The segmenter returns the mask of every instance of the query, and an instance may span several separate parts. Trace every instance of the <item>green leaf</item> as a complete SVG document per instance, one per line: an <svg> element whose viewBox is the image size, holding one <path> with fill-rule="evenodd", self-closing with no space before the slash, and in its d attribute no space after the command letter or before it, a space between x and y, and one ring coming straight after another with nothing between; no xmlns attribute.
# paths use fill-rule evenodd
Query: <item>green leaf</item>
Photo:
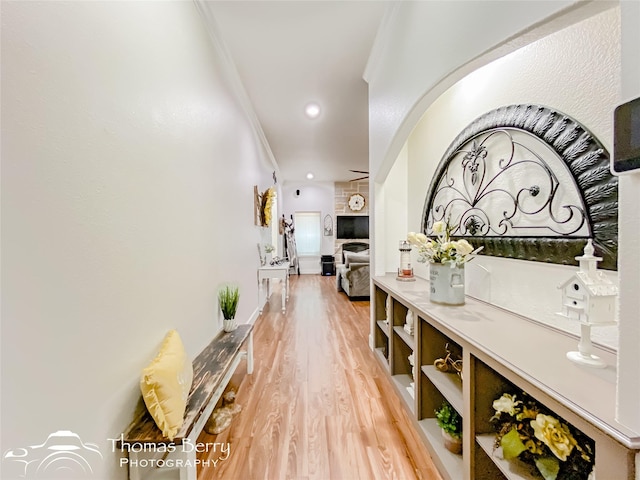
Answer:
<svg viewBox="0 0 640 480"><path fill-rule="evenodd" d="M502 437L500 444L503 450L503 455L506 460L510 460L520 456L518 455L527 449L521 440L518 433L515 429L513 429Z"/></svg>
<svg viewBox="0 0 640 480"><path fill-rule="evenodd" d="M559 472L560 468L559 460L554 457L540 457L535 460L536 466L539 472L541 473L545 480L555 480Z"/></svg>

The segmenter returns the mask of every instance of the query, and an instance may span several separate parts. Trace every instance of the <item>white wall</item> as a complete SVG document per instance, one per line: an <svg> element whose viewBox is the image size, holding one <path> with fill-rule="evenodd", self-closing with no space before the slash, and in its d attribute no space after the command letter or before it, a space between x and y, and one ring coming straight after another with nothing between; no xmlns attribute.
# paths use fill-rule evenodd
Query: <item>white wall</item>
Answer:
<svg viewBox="0 0 640 480"><path fill-rule="evenodd" d="M620 225L619 265L621 285L620 292L620 345L618 361L618 421L640 432L640 410L638 406L640 399L640 377L637 373L640 369L640 327L640 297L638 293L640 286L640 246L638 242L640 235L640 172L620 177L619 219ZM622 103L640 96L640 1L621 2L622 32ZM637 480L640 480L640 453L635 464Z"/></svg>
<svg viewBox="0 0 640 480"><path fill-rule="evenodd" d="M218 330L215 288L224 280L240 283L239 321L246 321L257 311L256 246L261 234L253 225L253 185L270 186L272 170L243 109L232 94L225 63L213 45L192 2L2 2L2 451L42 443L50 432L67 429L100 446L105 461L95 478L125 479L127 470L118 467L108 439L116 437L130 421L139 398L138 376L168 330L177 327L190 355L195 356Z"/></svg>
<svg viewBox="0 0 640 480"><path fill-rule="evenodd" d="M370 169L372 181L383 181L412 129L430 103L447 88L465 75L486 62L489 57L496 58L544 35L544 30L535 28L545 20L564 11L588 10L601 8L607 2L575 2L570 0L505 2L501 1L432 1L419 2L396 2L390 7L386 20L378 34L364 77L369 82L370 130Z"/></svg>
<svg viewBox="0 0 640 480"><path fill-rule="evenodd" d="M408 176L408 148L405 146L400 153L384 184L384 191L385 201L383 205L384 211L384 236L385 248L384 246L386 271L396 272L400 265L400 260L399 241L406 239L408 228L407 206L409 196L408 185L409 181Z"/></svg>
<svg viewBox="0 0 640 480"><path fill-rule="evenodd" d="M282 204L283 212L287 220L297 211L302 212L306 211L320 212L321 224L322 229L324 217L328 214L332 217L334 224L334 236L322 236L321 255L333 255L335 250L334 246L335 240L335 190L333 182L313 182L285 182L282 188ZM321 274L320 256L306 256L299 258L300 274ZM296 195L298 189L301 194Z"/></svg>
<svg viewBox="0 0 640 480"><path fill-rule="evenodd" d="M475 118L499 106L522 103L533 103L548 106L571 116L583 124L612 152L612 112L620 97L620 26L619 9L614 8L553 34L482 67L458 82L437 99L427 111L409 139L409 190L412 201L408 203L410 230L419 231L425 199L433 172L450 143ZM577 333L580 326L555 315L561 307L561 291L556 287L571 275L577 268L533 262L528 262L481 256L467 266L468 294L537 320ZM612 347L617 346L617 327L593 328L593 338ZM427 272L422 265L416 272L423 275ZM614 272L611 277L618 280Z"/></svg>

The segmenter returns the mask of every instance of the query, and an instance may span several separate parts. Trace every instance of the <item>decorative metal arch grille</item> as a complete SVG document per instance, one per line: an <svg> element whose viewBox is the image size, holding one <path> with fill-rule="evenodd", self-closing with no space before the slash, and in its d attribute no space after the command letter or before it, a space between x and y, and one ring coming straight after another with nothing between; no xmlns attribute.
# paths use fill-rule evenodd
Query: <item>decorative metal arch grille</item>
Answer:
<svg viewBox="0 0 640 480"><path fill-rule="evenodd" d="M593 238L597 253L603 257L602 268L617 269L618 206L617 179L609 173L609 154L601 143L578 122L564 114L539 105L512 105L491 111L478 118L460 133L447 150L436 170L425 202L422 229L429 236L435 221L449 219L454 225L453 236L460 238L473 237L473 246L485 246L482 254L554 263L577 264L574 257L581 254L587 238Z"/></svg>

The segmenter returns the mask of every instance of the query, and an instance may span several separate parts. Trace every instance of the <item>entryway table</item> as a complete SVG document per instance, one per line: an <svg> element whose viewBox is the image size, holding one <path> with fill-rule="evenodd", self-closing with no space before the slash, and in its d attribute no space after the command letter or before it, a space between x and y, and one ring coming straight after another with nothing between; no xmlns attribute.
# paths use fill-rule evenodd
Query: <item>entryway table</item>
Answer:
<svg viewBox="0 0 640 480"><path fill-rule="evenodd" d="M270 279L277 278L283 280L282 293L282 313L285 313L286 309L286 302L289 297L289 274L290 262L282 262L284 263L273 265L267 265L263 266L258 269L259 296L260 310L260 315L262 312L265 304L271 293ZM265 297L264 280L267 280L267 286L266 295Z"/></svg>

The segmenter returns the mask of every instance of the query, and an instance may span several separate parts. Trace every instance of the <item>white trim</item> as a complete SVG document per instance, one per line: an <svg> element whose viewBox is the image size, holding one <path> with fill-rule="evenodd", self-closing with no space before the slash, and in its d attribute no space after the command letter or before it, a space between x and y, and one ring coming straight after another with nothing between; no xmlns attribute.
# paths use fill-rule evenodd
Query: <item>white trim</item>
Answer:
<svg viewBox="0 0 640 480"><path fill-rule="evenodd" d="M371 80L375 76L380 65L386 45L389 43L389 38L392 30L391 27L397 14L401 2L393 2L387 7L376 34L362 78L369 84Z"/></svg>
<svg viewBox="0 0 640 480"><path fill-rule="evenodd" d="M246 323L251 325L255 325L255 323L258 317L259 317L259 313L260 307L257 307L253 312Z"/></svg>

